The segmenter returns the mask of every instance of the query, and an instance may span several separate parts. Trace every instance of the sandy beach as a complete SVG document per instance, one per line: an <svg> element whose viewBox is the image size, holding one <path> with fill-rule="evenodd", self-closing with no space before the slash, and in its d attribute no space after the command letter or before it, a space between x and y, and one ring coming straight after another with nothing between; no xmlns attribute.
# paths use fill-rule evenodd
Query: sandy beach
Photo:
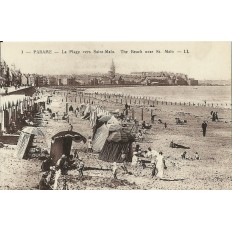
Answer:
<svg viewBox="0 0 232 232"><path fill-rule="evenodd" d="M98 153L88 154L86 144L73 142L73 149L78 149L85 164L84 177L79 177L76 170L68 171L67 182L69 189L182 189L232 189L232 178L231 171L232 167L231 136L231 109L217 108L219 118L219 122L212 122L210 112L216 108L199 106L175 105L162 105L160 104L153 107L148 106L144 106L143 115L145 121L150 122L151 109L155 115L155 121L150 130L147 130L143 142L139 142L141 148L145 150L149 147L158 151L162 151L165 158L167 167L162 180L158 180L151 178L151 168L148 161L145 170L141 167L133 167L128 163L128 171L132 174L126 174L120 169L117 180L113 179L111 168L112 164L98 160ZM1 154L0 159L1 164L0 171L0 189L37 189L41 173L41 161L37 158L29 159L25 160L16 158L14 154L16 146L8 146L10 147L0 149ZM63 130L67 130L68 126L68 122L64 120L55 121L52 119L47 119L47 124L41 128L45 135L45 145L49 151L52 136L56 133ZM87 137L92 135L92 129L88 120L81 119L81 116L76 117L75 113L69 113L70 121L73 126L73 130L78 132ZM58 112L62 115L66 107L66 99L63 93L56 94L51 98L52 102L48 107L54 112ZM122 111L124 104L112 102L110 99L101 101L92 98L96 105L98 103L106 109L110 111L118 109ZM177 148L171 148L169 145L172 140L177 143L191 148L186 150L188 159L182 160L181 155L185 149ZM208 124L206 137L202 137L201 124L203 120L207 120ZM72 98L67 97L67 104L75 107L80 105L80 99L77 97L76 103ZM135 116L141 123L141 107L132 105L135 112ZM175 118L179 118L188 122L183 125L177 125ZM197 151L201 160L191 159ZM167 128L164 128L164 124L158 122L158 118L167 123Z"/></svg>

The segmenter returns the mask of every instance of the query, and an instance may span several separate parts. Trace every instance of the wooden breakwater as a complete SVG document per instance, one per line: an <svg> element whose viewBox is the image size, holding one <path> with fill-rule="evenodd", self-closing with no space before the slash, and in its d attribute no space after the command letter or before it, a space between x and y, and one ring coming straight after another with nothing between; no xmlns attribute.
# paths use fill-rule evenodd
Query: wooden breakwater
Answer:
<svg viewBox="0 0 232 232"><path fill-rule="evenodd" d="M173 106L171 105L184 106L204 107L219 108L224 108L231 109L231 105L226 103L210 103L204 102L204 103L185 101L169 101L159 100L153 97L139 96L134 96L123 94L102 93L96 92L91 93L87 93L83 91L78 91L74 92L66 91L68 92L62 92L63 97L65 102L87 103L92 104L98 104L103 101L107 101L110 102L124 105L127 104L132 106L145 107L154 107L160 105Z"/></svg>

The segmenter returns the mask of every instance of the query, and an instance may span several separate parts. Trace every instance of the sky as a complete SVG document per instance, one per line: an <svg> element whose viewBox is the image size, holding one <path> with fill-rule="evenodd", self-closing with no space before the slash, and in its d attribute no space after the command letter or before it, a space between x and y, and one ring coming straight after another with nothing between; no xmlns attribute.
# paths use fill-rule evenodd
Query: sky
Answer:
<svg viewBox="0 0 232 232"><path fill-rule="evenodd" d="M164 71L178 73L186 73L190 78L194 78L200 80L227 80L231 79L231 42L48 42L4 42L2 45L2 59L6 61L9 66L14 65L24 73L55 74L75 74L108 73L113 58L115 64L117 73L128 74L132 72L137 72L152 71L157 72ZM47 49L52 54L40 54L41 49L45 53ZM105 50L111 50L115 53L106 53ZM93 51L103 51L102 54ZM140 51L143 53L136 53L132 51Z"/></svg>

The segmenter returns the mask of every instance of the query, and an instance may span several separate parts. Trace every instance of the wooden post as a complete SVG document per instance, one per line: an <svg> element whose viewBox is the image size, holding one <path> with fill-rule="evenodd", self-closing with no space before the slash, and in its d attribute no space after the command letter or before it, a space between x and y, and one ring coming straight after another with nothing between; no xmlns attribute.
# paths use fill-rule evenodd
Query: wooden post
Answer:
<svg viewBox="0 0 232 232"><path fill-rule="evenodd" d="M143 122L143 108L141 108L141 119Z"/></svg>
<svg viewBox="0 0 232 232"><path fill-rule="evenodd" d="M68 113L68 103L66 103L66 113Z"/></svg>

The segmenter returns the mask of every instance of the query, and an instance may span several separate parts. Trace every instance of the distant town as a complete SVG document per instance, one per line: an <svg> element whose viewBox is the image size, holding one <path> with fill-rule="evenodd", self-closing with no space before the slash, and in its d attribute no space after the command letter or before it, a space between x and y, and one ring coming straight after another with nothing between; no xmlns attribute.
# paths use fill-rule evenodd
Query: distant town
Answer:
<svg viewBox="0 0 232 232"><path fill-rule="evenodd" d="M116 72L116 67L113 60L107 73L80 74L64 75L42 75L34 73L33 74L27 73L28 74L23 73L13 65L10 66L5 63L7 62L1 62L0 77L0 86L10 86L25 85L42 87L43 86L78 86L85 87L118 86L116 85L125 86L141 85L144 86L181 86L213 85L230 85L229 81L220 82L220 81L215 82L213 81L199 81L189 77L186 74L182 73L164 72L166 71L156 72L149 71L141 72L132 72L129 74L121 74Z"/></svg>

